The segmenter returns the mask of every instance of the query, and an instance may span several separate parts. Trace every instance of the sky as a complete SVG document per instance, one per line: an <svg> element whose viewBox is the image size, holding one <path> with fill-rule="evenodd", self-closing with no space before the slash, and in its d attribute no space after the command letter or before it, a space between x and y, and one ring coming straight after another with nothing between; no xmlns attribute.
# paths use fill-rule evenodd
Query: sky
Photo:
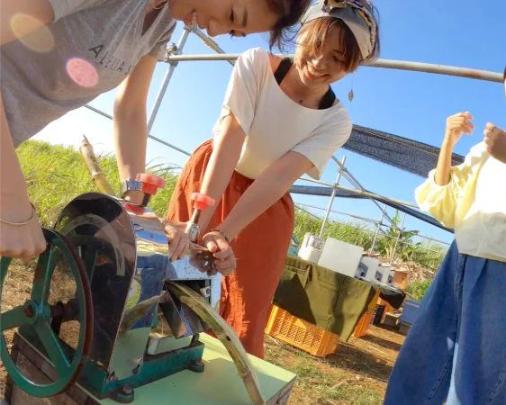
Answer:
<svg viewBox="0 0 506 405"><path fill-rule="evenodd" d="M484 125L489 121L506 129L506 100L504 86L499 83L423 73L367 67L360 67L357 71L333 85L334 92L348 110L354 123L438 146L441 142L447 116L460 111L468 111L473 114L475 129L471 135L462 139L455 151L465 156L472 145L482 141ZM381 58L412 61L481 69L502 73L506 64L506 0L492 0L481 2L466 0L375 0L380 17ZM202 142L212 136L211 131L219 112L232 67L227 62L181 62L176 69L163 100L151 134L188 151L195 149ZM346 167L367 189L388 197L414 203L414 189L423 182L423 178L341 149L334 155L339 159L346 157ZM82 107L70 113L45 128L36 138L59 144L77 146L82 135L86 134L99 153L112 153L112 122ZM335 199L333 210L376 220L381 219L381 213L372 202L347 199ZM163 163L182 167L188 157L150 139L148 146L147 164ZM253 47L268 47L268 34L258 34L244 38L216 37L218 43L227 53L238 53ZM403 225L410 230L419 230L421 234L447 242L453 238L451 234L407 216ZM151 111L168 66L159 62L152 81L147 110ZM187 41L183 53L193 54L212 53L193 33ZM113 91L102 95L89 104L111 114L115 95ZM328 198L293 195L295 203L327 208ZM322 177L322 182L335 183L337 166L330 162ZM342 221L351 221L350 217L334 213L330 218ZM177 42L183 30L179 26L171 41ZM346 97L351 88L355 94L351 104ZM321 210L309 209L321 216L325 213ZM343 179L340 184L346 187L353 187ZM303 181L299 184L311 184Z"/></svg>

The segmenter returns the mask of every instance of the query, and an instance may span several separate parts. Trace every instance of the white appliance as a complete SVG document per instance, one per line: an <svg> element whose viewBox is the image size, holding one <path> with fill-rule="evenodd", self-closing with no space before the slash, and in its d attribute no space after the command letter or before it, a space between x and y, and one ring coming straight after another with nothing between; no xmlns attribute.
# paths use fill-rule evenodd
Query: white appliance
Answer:
<svg viewBox="0 0 506 405"><path fill-rule="evenodd" d="M375 257L363 256L360 261L358 267L355 277L369 281L375 280L375 275L378 268L380 264L379 260Z"/></svg>
<svg viewBox="0 0 506 405"><path fill-rule="evenodd" d="M298 257L302 259L316 264L319 260L321 255L323 246L324 244L322 239L316 236L309 233L305 233L302 244L298 252Z"/></svg>
<svg viewBox="0 0 506 405"><path fill-rule="evenodd" d="M362 247L351 244L332 238L328 238L325 242L318 263L318 265L346 275L351 277L355 276L361 258L364 251Z"/></svg>
<svg viewBox="0 0 506 405"><path fill-rule="evenodd" d="M390 265L380 265L377 269L375 273L374 279L378 282L384 284L386 284L391 283L390 276L390 275L392 268Z"/></svg>

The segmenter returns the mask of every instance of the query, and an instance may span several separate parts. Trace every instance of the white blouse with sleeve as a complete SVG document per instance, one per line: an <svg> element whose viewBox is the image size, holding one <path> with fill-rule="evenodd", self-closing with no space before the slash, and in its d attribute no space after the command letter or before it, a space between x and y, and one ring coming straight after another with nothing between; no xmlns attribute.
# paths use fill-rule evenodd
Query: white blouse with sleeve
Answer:
<svg viewBox="0 0 506 405"><path fill-rule="evenodd" d="M216 137L220 130L220 122L228 113L232 112L246 135L245 141L236 170L248 178L255 179L270 165L289 151L294 151L308 158L315 165L306 173L314 178L319 179L327 162L335 151L345 143L351 134L352 123L346 110L339 101L330 108L319 110L301 106L284 93L277 83L271 68L268 52L256 47L245 52L237 59L228 86L223 105L222 113L213 130Z"/></svg>

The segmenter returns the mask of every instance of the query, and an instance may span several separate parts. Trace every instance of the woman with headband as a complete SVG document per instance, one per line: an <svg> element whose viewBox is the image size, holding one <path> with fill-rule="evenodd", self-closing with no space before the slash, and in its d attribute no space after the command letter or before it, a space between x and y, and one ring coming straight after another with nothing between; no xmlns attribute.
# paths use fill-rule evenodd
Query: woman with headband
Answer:
<svg viewBox="0 0 506 405"><path fill-rule="evenodd" d="M248 352L263 358L263 335L273 296L283 270L294 221L293 204L288 192L293 183L305 173L318 180L330 156L350 137L352 125L348 114L329 86L356 69L360 63L373 59L378 53L378 30L372 7L368 2L347 0L322 2L309 9L297 38L295 60L279 58L260 49L248 50L237 59L226 93L222 111L215 127L213 140L205 142L194 152L180 177L169 207L167 221L185 223L191 214L190 195L197 190L219 200L218 206L203 213L198 224L204 232L203 241L225 251L229 241L237 259L231 257L222 273L226 275L223 280L220 313L234 329ZM176 256L184 249L188 242L180 235L173 238L172 248Z"/></svg>
<svg viewBox="0 0 506 405"><path fill-rule="evenodd" d="M140 197L127 187L137 174L144 171L147 133L146 118L146 102L150 80L157 60L162 57L177 20L190 24L194 23L212 35L227 33L241 37L254 32L271 31L271 45L281 37L285 28L296 23L310 0L48 0L1 0L0 5L0 51L1 89L0 102L1 130L0 153L0 255L28 259L40 253L46 248L37 215L28 199L25 182L15 152L15 147L67 112L84 105L99 95L121 84L115 104L114 124L119 172L126 185L127 197L133 200Z"/></svg>

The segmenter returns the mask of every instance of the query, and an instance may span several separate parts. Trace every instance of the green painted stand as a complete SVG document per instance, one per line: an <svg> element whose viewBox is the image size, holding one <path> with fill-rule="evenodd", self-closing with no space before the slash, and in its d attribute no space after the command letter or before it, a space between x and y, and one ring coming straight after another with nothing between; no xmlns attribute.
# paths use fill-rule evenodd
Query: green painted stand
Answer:
<svg viewBox="0 0 506 405"><path fill-rule="evenodd" d="M203 360L205 368L201 374L187 370L182 371L141 386L135 389L134 400L133 404L146 405L172 404L177 405L233 405L250 404L249 396L235 366L223 345L217 339L205 334L200 334L200 340L204 345ZM283 404L287 400L296 376L292 373L253 356L249 356L258 379L261 392L267 404ZM119 403L111 399L99 399L77 383L72 386L66 393L50 399L41 400L27 397L25 393L15 387L11 387L10 405L69 404L93 404L114 405Z"/></svg>

